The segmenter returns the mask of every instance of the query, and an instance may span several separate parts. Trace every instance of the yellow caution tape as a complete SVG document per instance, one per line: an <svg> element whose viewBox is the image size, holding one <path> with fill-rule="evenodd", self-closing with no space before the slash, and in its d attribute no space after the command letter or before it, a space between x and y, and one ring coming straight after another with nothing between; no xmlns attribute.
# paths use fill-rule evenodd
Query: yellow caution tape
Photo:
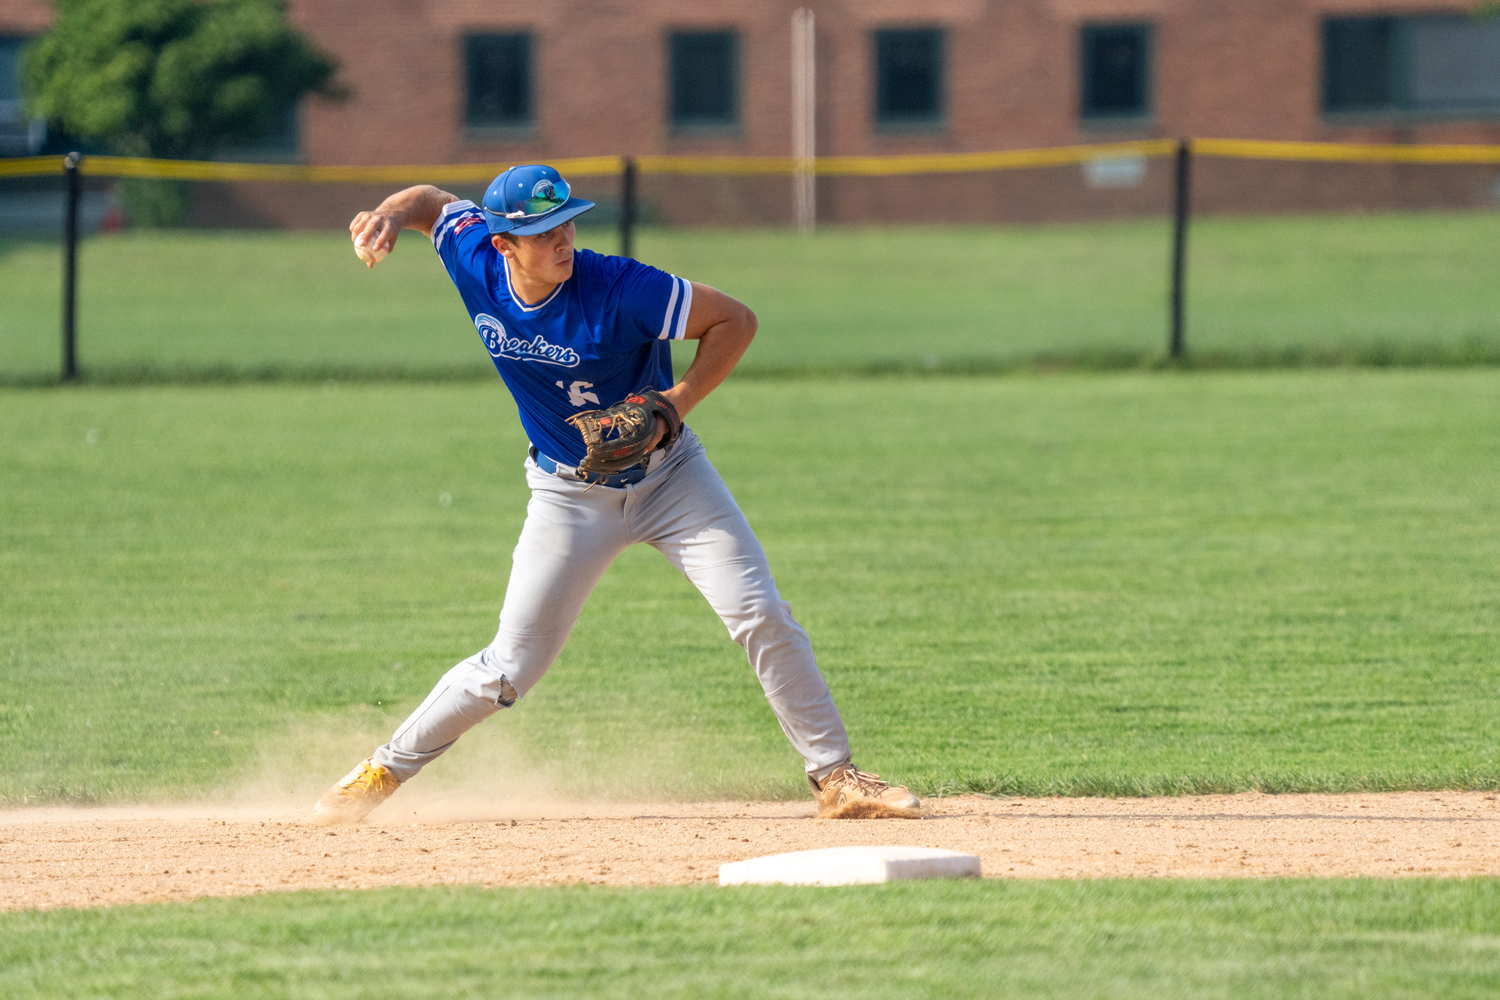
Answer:
<svg viewBox="0 0 1500 1000"><path fill-rule="evenodd" d="M903 155L899 156L827 157L817 161L817 173L831 175L883 176L900 174L972 172L1074 164L1101 159L1137 156L1146 157L1169 155L1178 147L1176 140L1152 140L1150 141L971 153Z"/></svg>
<svg viewBox="0 0 1500 1000"><path fill-rule="evenodd" d="M38 156L0 159L0 177L42 176L60 174L63 169L64 156Z"/></svg>
<svg viewBox="0 0 1500 1000"><path fill-rule="evenodd" d="M1500 163L1500 145L1387 145L1210 139L1196 139L1191 142L1193 152L1200 155L1229 158L1339 162L1483 164Z"/></svg>
<svg viewBox="0 0 1500 1000"><path fill-rule="evenodd" d="M1175 139L985 152L875 156L827 156L808 161L776 156L699 156L642 155L635 160L642 174L679 175L788 175L807 169L824 176L880 176L987 171L1064 165L1117 157L1170 155L1177 149ZM331 182L385 184L410 182L485 184L513 163L493 163L399 166L316 166L169 160L107 156L84 156L79 172L93 176L219 181ZM1500 164L1500 145L1383 145L1216 139L1194 139L1190 141L1193 153L1210 157L1293 161ZM567 176L613 176L623 170L623 156L601 156L553 160L549 163ZM62 156L0 159L0 177L43 176L63 171Z"/></svg>
<svg viewBox="0 0 1500 1000"><path fill-rule="evenodd" d="M80 166L80 172L94 176L223 181L332 182L386 184L414 181L441 183L487 183L514 163L494 163L400 166L314 166L167 160L105 156L85 156ZM615 155L552 161L559 171L575 176L594 176L619 174L623 160Z"/></svg>
<svg viewBox="0 0 1500 1000"><path fill-rule="evenodd" d="M810 168L819 175L855 175L866 176L981 171L1070 164L1111 157L1168 155L1176 150L1176 140L1151 140L1146 141L1035 149L945 154L920 154L889 156L832 156L816 158ZM790 157L700 157L647 155L636 158L641 173L686 175L695 174L791 174L807 167L803 162Z"/></svg>
<svg viewBox="0 0 1500 1000"><path fill-rule="evenodd" d="M790 157L770 156L710 156L698 157L659 155L643 155L635 158L637 169L644 174L676 175L697 174L720 174L743 175L766 174L789 174L794 172L797 161Z"/></svg>

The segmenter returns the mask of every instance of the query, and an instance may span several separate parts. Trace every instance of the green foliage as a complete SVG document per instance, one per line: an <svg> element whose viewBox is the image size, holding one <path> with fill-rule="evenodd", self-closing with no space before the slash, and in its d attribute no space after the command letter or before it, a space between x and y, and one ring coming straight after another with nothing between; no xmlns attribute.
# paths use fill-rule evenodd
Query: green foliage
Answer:
<svg viewBox="0 0 1500 1000"><path fill-rule="evenodd" d="M1479 369L728 382L689 417L767 548L781 591L810 633L864 766L929 790L1082 794L1499 786L1500 472L1500 371ZM526 443L502 384L472 383L11 390L0 395L0 803L184 798L259 780L306 781L287 790L315 794L386 738L446 669L490 641L527 497L520 466ZM485 778L502 750L506 768L580 795L806 796L805 782L744 658L697 592L651 548L634 547L605 576L556 666L519 709L487 723L417 779L427 788Z"/></svg>
<svg viewBox="0 0 1500 1000"><path fill-rule="evenodd" d="M147 229L164 229L181 227L188 222L191 212L191 187L188 182L158 179L124 178L117 182L116 191L132 225Z"/></svg>
<svg viewBox="0 0 1500 1000"><path fill-rule="evenodd" d="M1500 883L1493 879L1309 880L1129 880L940 881L840 888L716 887L494 889L434 887L350 892L291 892L178 904L0 913L0 992L12 999L274 997L292 1000L471 997L834 1000L1025 997L1046 1000L1282 1000L1289 997L1329 1000L1481 1000L1500 991Z"/></svg>
<svg viewBox="0 0 1500 1000"><path fill-rule="evenodd" d="M205 157L224 144L249 143L265 135L297 100L311 92L330 93L334 64L287 24L282 0L60 0L53 29L27 49L23 69L29 111L82 138L106 141L123 154L159 157Z"/></svg>
<svg viewBox="0 0 1500 1000"><path fill-rule="evenodd" d="M60 0L54 28L28 48L22 67L29 111L79 138L104 142L121 154L173 158L206 158L225 145L252 143L269 133L306 93L332 94L333 63L286 23L283 0ZM136 180L123 182L119 192L133 223L150 227L181 225L188 214L188 188L181 182Z"/></svg>

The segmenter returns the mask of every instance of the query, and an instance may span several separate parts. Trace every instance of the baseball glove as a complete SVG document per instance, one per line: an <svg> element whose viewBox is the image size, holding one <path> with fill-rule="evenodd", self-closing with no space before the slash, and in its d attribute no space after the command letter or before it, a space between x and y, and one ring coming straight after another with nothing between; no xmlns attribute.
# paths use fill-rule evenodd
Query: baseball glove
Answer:
<svg viewBox="0 0 1500 1000"><path fill-rule="evenodd" d="M582 472L607 475L623 471L641 464L648 454L656 428L656 417L660 416L667 427L658 447L668 447L680 432L683 424L673 404L656 390L648 388L632 394L607 409L580 412L566 419L583 435L587 454L577 468Z"/></svg>

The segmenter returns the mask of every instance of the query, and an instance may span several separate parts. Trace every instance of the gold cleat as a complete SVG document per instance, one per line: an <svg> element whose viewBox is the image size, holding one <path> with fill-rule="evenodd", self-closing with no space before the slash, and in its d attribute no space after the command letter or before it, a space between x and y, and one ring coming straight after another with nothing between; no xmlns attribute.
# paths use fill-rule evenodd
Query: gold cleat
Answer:
<svg viewBox="0 0 1500 1000"><path fill-rule="evenodd" d="M809 778L818 807L818 818L856 819L861 818L920 818L920 801L904 787L890 785L875 774L858 770L850 762L838 767L821 782Z"/></svg>
<svg viewBox="0 0 1500 1000"><path fill-rule="evenodd" d="M347 775L326 792L317 802L314 809L314 825L352 824L359 821L389 797L400 785L400 781L386 768L369 758L360 763Z"/></svg>

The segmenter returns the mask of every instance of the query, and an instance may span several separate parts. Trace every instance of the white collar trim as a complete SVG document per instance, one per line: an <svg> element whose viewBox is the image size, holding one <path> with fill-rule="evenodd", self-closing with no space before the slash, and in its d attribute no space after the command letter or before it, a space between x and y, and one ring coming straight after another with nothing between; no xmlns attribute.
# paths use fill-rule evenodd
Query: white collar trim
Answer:
<svg viewBox="0 0 1500 1000"><path fill-rule="evenodd" d="M533 312L542 309L557 296L566 282L559 283L549 295L541 301L533 305L528 305L521 300L512 285L507 258L502 255L502 261L505 271L507 289L514 304L524 312Z"/></svg>

